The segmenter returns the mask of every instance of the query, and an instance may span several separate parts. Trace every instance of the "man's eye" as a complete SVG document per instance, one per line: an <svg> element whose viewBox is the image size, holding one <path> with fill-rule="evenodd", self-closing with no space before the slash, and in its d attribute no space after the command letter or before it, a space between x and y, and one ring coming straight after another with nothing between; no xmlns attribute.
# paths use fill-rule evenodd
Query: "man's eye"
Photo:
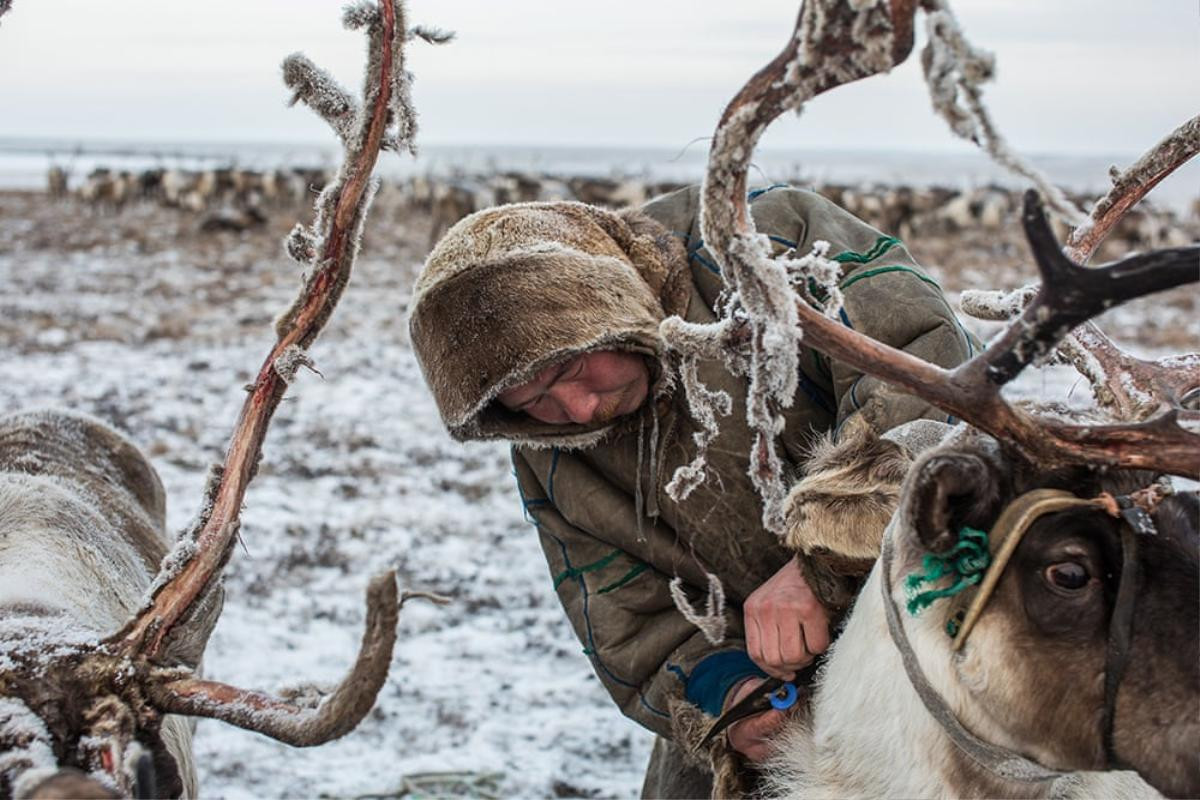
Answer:
<svg viewBox="0 0 1200 800"><path fill-rule="evenodd" d="M544 416L552 410L552 405L548 396L542 395L535 401L525 408L527 413L536 412Z"/></svg>
<svg viewBox="0 0 1200 800"><path fill-rule="evenodd" d="M583 372L584 366L584 360L580 358L576 360L575 365L570 368L564 376L564 379L568 380L572 380L578 377Z"/></svg>

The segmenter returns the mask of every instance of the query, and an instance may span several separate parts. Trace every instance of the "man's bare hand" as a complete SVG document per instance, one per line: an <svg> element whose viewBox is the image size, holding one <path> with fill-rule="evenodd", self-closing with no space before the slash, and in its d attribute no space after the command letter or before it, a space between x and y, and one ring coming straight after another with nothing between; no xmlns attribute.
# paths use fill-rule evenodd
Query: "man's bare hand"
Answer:
<svg viewBox="0 0 1200 800"><path fill-rule="evenodd" d="M748 596L744 606L744 616L747 651L752 661L771 676L786 680L793 680L796 670L806 666L830 644L828 614L804 579L798 560L793 559Z"/></svg>
<svg viewBox="0 0 1200 800"><path fill-rule="evenodd" d="M726 732L729 744L735 750L739 752L750 762L757 763L765 759L770 752L770 747L766 740L781 728L786 717L784 712L773 709L742 719L729 726ZM724 708L729 708L758 688L764 681L760 678L749 678L736 685L729 693Z"/></svg>

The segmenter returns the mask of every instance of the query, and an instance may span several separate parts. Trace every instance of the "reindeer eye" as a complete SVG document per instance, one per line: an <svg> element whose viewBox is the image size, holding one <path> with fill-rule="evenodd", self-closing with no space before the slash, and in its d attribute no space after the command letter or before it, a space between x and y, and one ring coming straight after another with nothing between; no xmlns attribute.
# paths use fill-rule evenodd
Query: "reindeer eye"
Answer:
<svg viewBox="0 0 1200 800"><path fill-rule="evenodd" d="M1088 584L1090 576L1086 568L1077 562L1062 562L1047 567L1044 574L1047 581L1056 587L1067 590L1078 590L1083 588Z"/></svg>

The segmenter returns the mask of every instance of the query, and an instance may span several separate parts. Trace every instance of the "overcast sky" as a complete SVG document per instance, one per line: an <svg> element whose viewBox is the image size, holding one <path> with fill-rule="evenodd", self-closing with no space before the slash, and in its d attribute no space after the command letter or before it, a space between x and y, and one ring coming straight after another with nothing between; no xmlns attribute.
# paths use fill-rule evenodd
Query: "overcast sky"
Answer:
<svg viewBox="0 0 1200 800"><path fill-rule="evenodd" d="M710 133L723 105L754 71L777 53L789 34L798 4L781 0L608 0L584 3L567 0L411 0L411 21L453 29L459 38L447 47L413 44L410 55L424 144L548 144L681 147ZM288 109L277 66L285 54L301 49L347 84L358 86L363 48L359 35L340 28L340 3L327 0L14 0L13 9L0 23L0 137L35 136L73 139L327 141L328 135L309 112ZM1200 109L1200 15L1195 0L961 0L954 5L970 39L997 54L1000 74L986 94L1002 129L1017 147L1028 152L1138 153ZM931 113L915 57L888 76L876 77L815 100L801 119L779 120L768 134L767 146L938 150L961 147Z"/></svg>

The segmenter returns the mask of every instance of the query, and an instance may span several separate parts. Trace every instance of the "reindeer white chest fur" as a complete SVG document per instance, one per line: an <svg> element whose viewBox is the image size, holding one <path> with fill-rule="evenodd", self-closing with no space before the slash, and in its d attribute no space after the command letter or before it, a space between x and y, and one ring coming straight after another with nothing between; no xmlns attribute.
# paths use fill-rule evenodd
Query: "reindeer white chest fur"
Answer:
<svg viewBox="0 0 1200 800"><path fill-rule="evenodd" d="M890 638L882 590L882 561L875 566L821 672L807 719L798 719L779 740L777 753L765 770L771 796L806 797L1158 797L1162 796L1132 772L1077 772L1048 782L1003 781L964 756L926 708L907 677L900 653ZM1004 656L1018 657L996 625L979 635L961 658L948 657L942 622L931 615L912 617L902 611L903 624L926 677L958 718L982 740L1031 755L1036 762L1052 758L1035 744L1016 741L971 698L990 683L1010 681ZM898 574L893 574L893 599L902 610L905 601ZM894 522L885 535L893 535Z"/></svg>

